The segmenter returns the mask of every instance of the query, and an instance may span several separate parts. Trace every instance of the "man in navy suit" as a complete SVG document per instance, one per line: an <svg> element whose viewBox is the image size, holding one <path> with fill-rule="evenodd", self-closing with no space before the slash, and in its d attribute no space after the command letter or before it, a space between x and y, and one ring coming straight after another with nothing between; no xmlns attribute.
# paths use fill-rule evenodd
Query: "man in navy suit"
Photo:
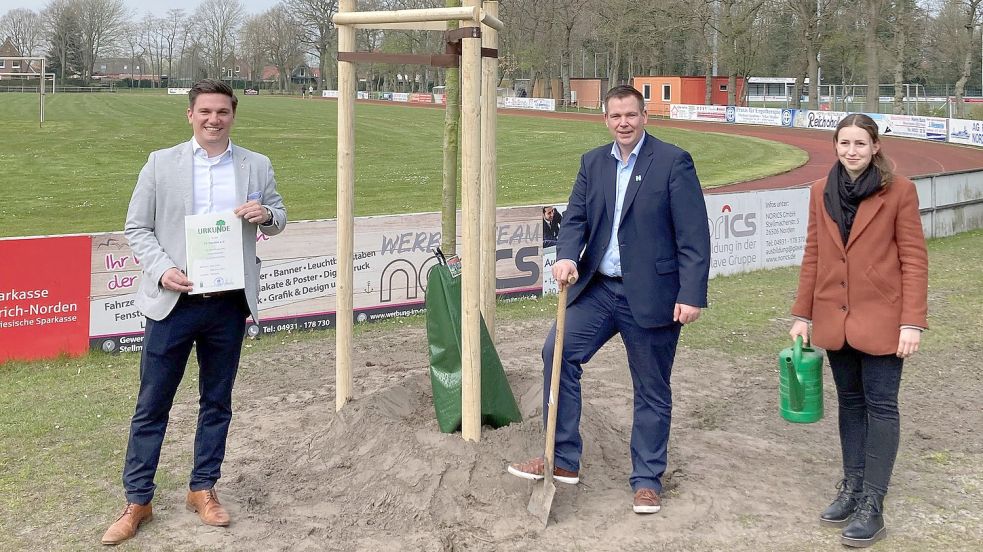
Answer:
<svg viewBox="0 0 983 552"><path fill-rule="evenodd" d="M557 260L552 269L554 278L563 285L571 275L578 279L569 289L557 412L554 479L565 483L578 484L582 444L580 432L582 366L618 332L623 337L634 389L634 415L630 447L633 470L629 481L634 492L633 509L636 513L655 513L661 509L662 476L666 469L671 410L670 376L681 326L696 321L706 305L710 255L709 229L702 190L690 154L644 132L647 116L643 96L630 86L617 86L606 93L604 121L615 141L584 154L568 204L557 245ZM508 466L509 473L528 479L543 479L544 458L538 457ZM555 324L544 344L544 426L546 418L555 335Z"/></svg>

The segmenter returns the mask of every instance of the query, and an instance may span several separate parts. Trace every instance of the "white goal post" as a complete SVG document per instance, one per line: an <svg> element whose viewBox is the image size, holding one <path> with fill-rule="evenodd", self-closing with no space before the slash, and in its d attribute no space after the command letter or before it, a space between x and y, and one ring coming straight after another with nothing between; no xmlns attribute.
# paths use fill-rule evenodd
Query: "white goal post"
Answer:
<svg viewBox="0 0 983 552"><path fill-rule="evenodd" d="M50 76L52 80L52 92L54 92L54 74L49 74L45 72L45 65L46 61L44 57L16 56L0 56L0 61L22 62L27 62L27 68L32 69L33 66L32 61L40 61L40 71L29 70L24 72L0 72L0 80L4 77L39 78L39 126L43 125L44 119L44 106L45 84L46 79Z"/></svg>

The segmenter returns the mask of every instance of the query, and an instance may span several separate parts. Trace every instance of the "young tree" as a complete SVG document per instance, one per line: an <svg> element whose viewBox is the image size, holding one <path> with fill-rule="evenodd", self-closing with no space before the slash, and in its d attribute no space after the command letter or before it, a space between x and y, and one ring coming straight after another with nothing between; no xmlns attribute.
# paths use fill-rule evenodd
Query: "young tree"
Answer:
<svg viewBox="0 0 983 552"><path fill-rule="evenodd" d="M448 256L456 254L456 221L458 178L458 163L461 101L460 85L460 70L456 68L447 68L445 75L445 109L443 143L441 210L442 250ZM445 7L461 7L461 0L446 0ZM459 27L457 21L448 21L448 31Z"/></svg>

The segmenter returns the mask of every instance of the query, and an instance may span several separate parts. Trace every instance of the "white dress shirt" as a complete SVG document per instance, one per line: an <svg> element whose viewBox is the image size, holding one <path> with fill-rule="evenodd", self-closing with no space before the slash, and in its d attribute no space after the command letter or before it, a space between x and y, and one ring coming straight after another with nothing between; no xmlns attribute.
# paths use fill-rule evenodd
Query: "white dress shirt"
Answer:
<svg viewBox="0 0 983 552"><path fill-rule="evenodd" d="M194 161L193 178L193 214L200 214L217 212L230 211L236 208L236 187L231 140L223 153L215 157L208 157L207 151L197 143L193 136L192 143Z"/></svg>

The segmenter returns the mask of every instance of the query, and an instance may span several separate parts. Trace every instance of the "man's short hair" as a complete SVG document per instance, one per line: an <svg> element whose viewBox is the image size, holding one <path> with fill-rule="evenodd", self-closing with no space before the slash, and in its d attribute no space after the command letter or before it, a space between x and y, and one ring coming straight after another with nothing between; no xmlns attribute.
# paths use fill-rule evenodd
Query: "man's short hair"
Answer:
<svg viewBox="0 0 983 552"><path fill-rule="evenodd" d="M631 86L625 85L619 85L610 89L605 95L603 100L603 104L606 113L609 99L619 99L629 97L635 97L637 100L642 111L645 111L645 101L643 95L638 90Z"/></svg>
<svg viewBox="0 0 983 552"><path fill-rule="evenodd" d="M201 94L222 94L227 96L231 99L233 114L236 111L238 100L234 93L233 89L225 82L217 79L204 79L195 83L191 88L188 94L189 98L189 106L193 108L197 97Z"/></svg>

